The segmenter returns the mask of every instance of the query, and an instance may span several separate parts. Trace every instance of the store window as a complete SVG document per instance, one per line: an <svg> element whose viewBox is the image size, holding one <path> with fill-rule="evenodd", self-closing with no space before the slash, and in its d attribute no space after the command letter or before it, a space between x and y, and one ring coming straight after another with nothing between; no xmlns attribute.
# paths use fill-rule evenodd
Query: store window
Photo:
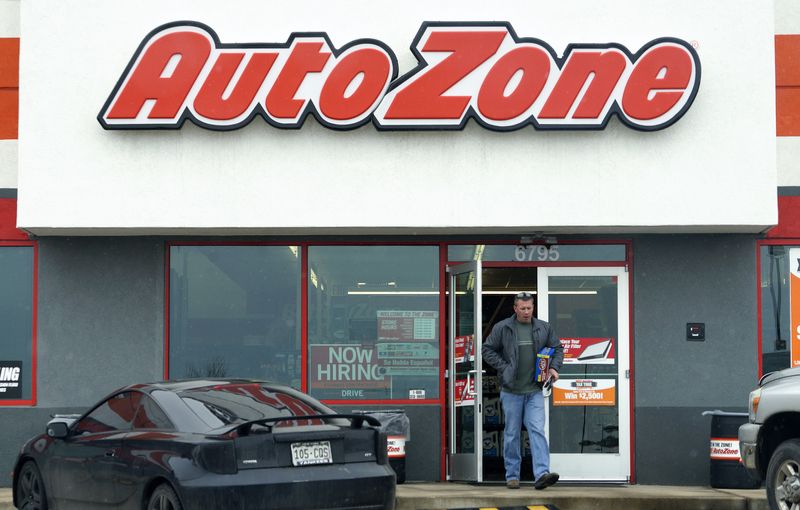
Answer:
<svg viewBox="0 0 800 510"><path fill-rule="evenodd" d="M559 373L561 386L554 389L554 396L550 401L550 449L552 453L619 453L619 434L620 394L618 343L620 339L618 323L618 282L616 276L550 276L549 281L549 313L550 323L563 343L568 355ZM568 401L567 396L576 396L569 388L577 388L579 384L591 387L597 400L581 405Z"/></svg>
<svg viewBox="0 0 800 510"><path fill-rule="evenodd" d="M263 379L290 385L299 389L301 385L300 289L301 279L300 249L296 246L186 246L174 245L170 247L169 328L169 374L170 378L230 377Z"/></svg>
<svg viewBox="0 0 800 510"><path fill-rule="evenodd" d="M308 307L308 392L317 398L330 400L395 399L435 399L439 397L439 251L437 246L313 246L309 248Z"/></svg>
<svg viewBox="0 0 800 510"><path fill-rule="evenodd" d="M0 322L2 329L0 336L0 405L7 404L33 403L35 393L33 388L34 372L33 346L34 342L33 318L34 302L34 246L20 246L0 245Z"/></svg>
<svg viewBox="0 0 800 510"><path fill-rule="evenodd" d="M796 296L800 297L800 277L793 283L792 272L798 273L798 259L800 255L800 246L780 245L761 245L760 250L760 277L762 369L764 373L782 369L790 366L792 331L792 311L795 310L795 314L800 315L800 301L792 303L792 286ZM795 356L800 356L800 352L795 352ZM800 316L795 319L800 321Z"/></svg>

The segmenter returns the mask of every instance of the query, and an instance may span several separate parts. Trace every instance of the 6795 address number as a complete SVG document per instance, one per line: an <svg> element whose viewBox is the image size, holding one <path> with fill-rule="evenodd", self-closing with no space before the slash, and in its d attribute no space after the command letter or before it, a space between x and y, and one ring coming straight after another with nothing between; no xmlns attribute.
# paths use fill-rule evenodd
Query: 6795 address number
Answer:
<svg viewBox="0 0 800 510"><path fill-rule="evenodd" d="M517 245L514 252L514 259L519 262L530 261L557 261L560 257L559 250L557 245L550 246L540 245Z"/></svg>

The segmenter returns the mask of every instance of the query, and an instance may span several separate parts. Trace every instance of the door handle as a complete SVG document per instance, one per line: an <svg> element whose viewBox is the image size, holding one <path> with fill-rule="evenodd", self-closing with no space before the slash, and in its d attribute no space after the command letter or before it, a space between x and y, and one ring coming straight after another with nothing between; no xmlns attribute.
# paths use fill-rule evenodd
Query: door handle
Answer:
<svg viewBox="0 0 800 510"><path fill-rule="evenodd" d="M471 386L472 386L471 382L472 374L473 371L471 371L467 373L467 378L464 391L464 395L467 396L473 396L471 397L477 396L475 392L470 390Z"/></svg>
<svg viewBox="0 0 800 510"><path fill-rule="evenodd" d="M110 449L105 452L105 457L115 457L116 453L117 452L113 449Z"/></svg>
<svg viewBox="0 0 800 510"><path fill-rule="evenodd" d="M468 395L473 397L477 396L477 392L476 391L472 391L470 390L471 384L472 374L477 374L478 370L474 369L467 372L466 393ZM487 372L484 370L480 370L480 371L483 375Z"/></svg>

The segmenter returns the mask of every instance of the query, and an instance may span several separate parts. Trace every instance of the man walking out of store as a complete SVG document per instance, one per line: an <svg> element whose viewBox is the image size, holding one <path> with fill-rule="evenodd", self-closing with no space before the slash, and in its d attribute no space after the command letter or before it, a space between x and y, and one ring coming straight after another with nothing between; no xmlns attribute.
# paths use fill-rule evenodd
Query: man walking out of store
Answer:
<svg viewBox="0 0 800 510"><path fill-rule="evenodd" d="M534 306L532 293L522 292L516 295L514 301L514 315L496 324L482 346L483 360L496 369L501 380L501 399L505 421L503 454L506 474L506 486L512 490L520 487L521 442L521 427L524 422L529 436L533 458L534 488L541 490L558 482L559 475L549 471L549 448L544 429L545 420L542 384L535 381L537 355L544 347L554 348L550 361L548 375L552 381L557 380L563 357L563 349L550 324L533 317Z"/></svg>

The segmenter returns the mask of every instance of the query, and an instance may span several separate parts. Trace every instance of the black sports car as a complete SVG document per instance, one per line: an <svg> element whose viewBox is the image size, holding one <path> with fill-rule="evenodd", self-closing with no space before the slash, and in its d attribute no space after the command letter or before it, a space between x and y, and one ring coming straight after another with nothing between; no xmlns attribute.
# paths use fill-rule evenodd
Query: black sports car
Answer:
<svg viewBox="0 0 800 510"><path fill-rule="evenodd" d="M376 430L377 420L368 416L338 414L309 396L285 386L253 380L190 380L134 385L117 390L82 416L56 418L47 424L47 432L26 442L14 468L13 501L18 508L27 510L113 508L146 510L213 509L394 509L395 475L388 463L385 435Z"/></svg>

